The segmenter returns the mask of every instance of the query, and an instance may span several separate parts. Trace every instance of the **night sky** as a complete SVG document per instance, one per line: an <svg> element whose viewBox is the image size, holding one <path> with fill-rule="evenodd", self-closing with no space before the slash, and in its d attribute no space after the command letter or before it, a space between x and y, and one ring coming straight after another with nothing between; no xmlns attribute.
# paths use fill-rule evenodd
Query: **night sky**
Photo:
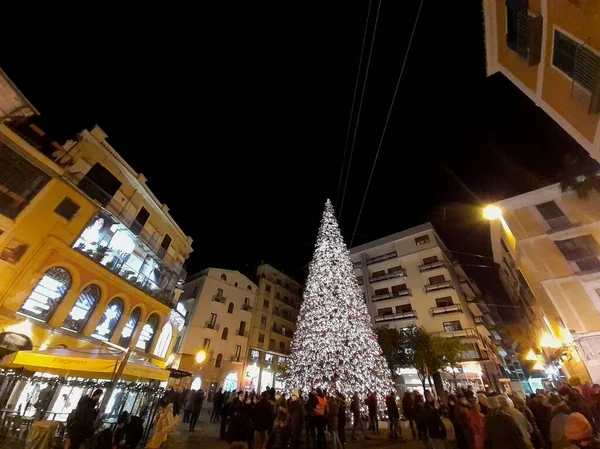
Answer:
<svg viewBox="0 0 600 449"><path fill-rule="evenodd" d="M121 9L61 12L56 18L22 16L23 20L4 21L0 65L41 113L40 125L60 142L97 123L108 133L110 142L134 169L145 174L150 187L187 234L194 238L194 252L187 265L188 273L209 266L246 270L265 260L292 275L301 278L310 259L325 198L335 200L361 46L369 1L346 2L210 2L189 10L173 5L172 9L146 9L130 14ZM490 256L488 229L479 217L478 206L556 182L565 153L584 151L556 124L500 74L486 78L482 11L480 1L425 1L416 34L354 243L359 244L431 220L452 250ZM382 1L367 85L341 221L342 231L349 243L418 6L419 0ZM504 302L495 269L467 267L467 272ZM466 264L491 264L490 260L457 255ZM378 3L372 0L368 47Z"/></svg>

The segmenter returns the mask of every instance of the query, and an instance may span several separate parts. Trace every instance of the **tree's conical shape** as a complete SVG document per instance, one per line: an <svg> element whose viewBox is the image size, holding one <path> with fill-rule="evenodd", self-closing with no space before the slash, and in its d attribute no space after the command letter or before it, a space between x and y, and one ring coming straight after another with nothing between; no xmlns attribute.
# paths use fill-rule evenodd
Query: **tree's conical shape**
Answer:
<svg viewBox="0 0 600 449"><path fill-rule="evenodd" d="M372 327L366 304L354 274L349 252L342 238L331 201L327 200L305 288L294 340L292 344L286 380L288 389L298 388L305 391L318 387L338 390L346 394L376 392L381 395L389 393L392 388L391 375Z"/></svg>

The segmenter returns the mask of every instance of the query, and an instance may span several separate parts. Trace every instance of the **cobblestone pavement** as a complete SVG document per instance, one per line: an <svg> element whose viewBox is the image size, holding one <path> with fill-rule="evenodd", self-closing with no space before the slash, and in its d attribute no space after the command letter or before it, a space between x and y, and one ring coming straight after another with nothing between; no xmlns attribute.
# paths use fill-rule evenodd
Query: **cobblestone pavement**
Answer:
<svg viewBox="0 0 600 449"><path fill-rule="evenodd" d="M193 432L189 432L187 423L181 423L171 433L164 449L194 449L198 448L207 449L227 449L228 443L218 440L220 424L209 423L209 414L203 411ZM350 439L351 430L347 430L347 449L393 447L400 449L424 449L423 445L417 441L413 440L406 422L402 422L401 426L404 442L392 441L388 439L387 430L383 429L379 435L372 436L370 440L365 441L361 438L355 442ZM302 444L302 449L306 449L306 445ZM328 448L332 447L328 441Z"/></svg>

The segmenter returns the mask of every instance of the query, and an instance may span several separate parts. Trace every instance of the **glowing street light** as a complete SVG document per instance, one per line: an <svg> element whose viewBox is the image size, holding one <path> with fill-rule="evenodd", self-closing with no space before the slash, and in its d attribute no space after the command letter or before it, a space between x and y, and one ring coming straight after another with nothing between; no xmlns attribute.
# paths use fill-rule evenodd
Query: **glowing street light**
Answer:
<svg viewBox="0 0 600 449"><path fill-rule="evenodd" d="M200 364L205 360L207 355L206 352L207 351L202 350L198 352L195 359L198 364Z"/></svg>
<svg viewBox="0 0 600 449"><path fill-rule="evenodd" d="M562 348L562 342L548 332L544 331L541 338L540 342L540 346L543 348L556 349Z"/></svg>
<svg viewBox="0 0 600 449"><path fill-rule="evenodd" d="M494 220L498 219L502 217L502 213L501 209L497 206L493 205L488 205L483 208L483 218L487 220Z"/></svg>
<svg viewBox="0 0 600 449"><path fill-rule="evenodd" d="M536 362L538 361L538 357L533 350L531 348L527 354L526 353L525 360Z"/></svg>

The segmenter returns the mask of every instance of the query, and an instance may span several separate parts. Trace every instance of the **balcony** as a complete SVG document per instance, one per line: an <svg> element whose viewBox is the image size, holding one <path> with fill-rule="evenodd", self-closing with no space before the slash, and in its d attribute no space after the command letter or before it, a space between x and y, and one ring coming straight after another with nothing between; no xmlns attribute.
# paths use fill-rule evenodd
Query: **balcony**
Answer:
<svg viewBox="0 0 600 449"><path fill-rule="evenodd" d="M375 316L374 321L377 323L392 321L401 320L416 319L417 317L416 311L412 310L411 311L396 313L395 314L379 315Z"/></svg>
<svg viewBox="0 0 600 449"><path fill-rule="evenodd" d="M280 335L284 336L288 338L293 338L293 332L290 330L279 328L278 327L274 325L271 330L276 333Z"/></svg>
<svg viewBox="0 0 600 449"><path fill-rule="evenodd" d="M248 337L248 331L244 329L238 329L237 328L236 333L237 336Z"/></svg>
<svg viewBox="0 0 600 449"><path fill-rule="evenodd" d="M246 311L251 312L253 311L253 307L248 304L243 304L241 307L241 309Z"/></svg>
<svg viewBox="0 0 600 449"><path fill-rule="evenodd" d="M213 296L212 301L218 302L224 304L226 301L226 297L222 296L217 294Z"/></svg>
<svg viewBox="0 0 600 449"><path fill-rule="evenodd" d="M359 286L362 286L364 283L364 278L361 276L356 278Z"/></svg>
<svg viewBox="0 0 600 449"><path fill-rule="evenodd" d="M282 312L273 310L272 314L287 321L293 324L295 324L295 320L294 317L287 313Z"/></svg>
<svg viewBox="0 0 600 449"><path fill-rule="evenodd" d="M370 279L370 283L374 283L396 278L404 277L408 276L405 269L402 269L398 271L385 273L380 275L371 277Z"/></svg>
<svg viewBox="0 0 600 449"><path fill-rule="evenodd" d="M437 307L433 307L429 310L431 310L431 314L435 316L436 315L454 313L463 313L462 309L460 305L461 304L454 304L450 305Z"/></svg>
<svg viewBox="0 0 600 449"><path fill-rule="evenodd" d="M243 362L243 358L240 354L240 356L232 355L230 358L230 362L235 363L241 363Z"/></svg>
<svg viewBox="0 0 600 449"><path fill-rule="evenodd" d="M446 268L446 265L445 261L438 261L430 263L426 264L419 265L419 269L421 273L433 270L439 268Z"/></svg>
<svg viewBox="0 0 600 449"><path fill-rule="evenodd" d="M220 325L216 323L208 321L205 324L205 328L214 330L218 331L220 329Z"/></svg>
<svg viewBox="0 0 600 449"><path fill-rule="evenodd" d="M260 323L259 327L261 328L259 329L265 329L267 328L267 324L265 323Z"/></svg>
<svg viewBox="0 0 600 449"><path fill-rule="evenodd" d="M359 262L354 262L353 264L353 268L356 269L361 269L362 263L361 261L357 261Z"/></svg>
<svg viewBox="0 0 600 449"><path fill-rule="evenodd" d="M402 290L390 292L378 295L374 295L372 298L372 302L381 301L383 300L396 298L403 297L408 297L412 296L411 290L409 289L404 289L406 290Z"/></svg>
<svg viewBox="0 0 600 449"><path fill-rule="evenodd" d="M120 277L144 293L170 307L174 306L173 297L175 288L185 272L180 266L177 271L172 269L152 251L145 244L122 223L107 212L100 212L91 222L82 233L73 246L74 249L114 274Z"/></svg>
<svg viewBox="0 0 600 449"><path fill-rule="evenodd" d="M473 317L475 323L479 325L485 325L484 321L482 316L475 316L477 317Z"/></svg>
<svg viewBox="0 0 600 449"><path fill-rule="evenodd" d="M454 288L452 281L443 281L441 282L425 285L424 290L425 288L425 292L428 292L437 291L449 288Z"/></svg>
<svg viewBox="0 0 600 449"><path fill-rule="evenodd" d="M433 335L442 337L451 338L463 338L470 337L478 338L478 334L475 329L467 328L468 329L463 329L450 331L446 331L435 333Z"/></svg>
<svg viewBox="0 0 600 449"><path fill-rule="evenodd" d="M365 264L370 265L385 261L399 257L398 256L396 250L379 256L373 257L367 260Z"/></svg>

